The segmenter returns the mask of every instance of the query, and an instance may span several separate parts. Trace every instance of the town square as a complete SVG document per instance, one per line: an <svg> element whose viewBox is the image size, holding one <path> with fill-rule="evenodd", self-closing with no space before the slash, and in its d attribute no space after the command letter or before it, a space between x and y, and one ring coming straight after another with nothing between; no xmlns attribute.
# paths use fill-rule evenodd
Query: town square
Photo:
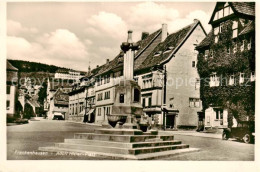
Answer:
<svg viewBox="0 0 260 172"><path fill-rule="evenodd" d="M149 1L145 2L10 2L6 3L6 117L6 160L70 160L149 161L225 161L229 162L238 161L256 161L256 106L256 37L256 2L229 2L156 2Z"/></svg>

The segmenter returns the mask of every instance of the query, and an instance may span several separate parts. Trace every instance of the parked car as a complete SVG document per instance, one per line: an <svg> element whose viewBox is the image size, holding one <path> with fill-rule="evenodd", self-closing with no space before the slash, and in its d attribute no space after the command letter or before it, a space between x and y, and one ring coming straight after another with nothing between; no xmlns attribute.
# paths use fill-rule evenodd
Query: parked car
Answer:
<svg viewBox="0 0 260 172"><path fill-rule="evenodd" d="M241 140L242 140L246 143L252 143L254 141L255 133L255 122L253 121L243 121L238 123L237 127L227 128L226 127L223 131L222 138L224 140L228 140L230 138L235 138Z"/></svg>

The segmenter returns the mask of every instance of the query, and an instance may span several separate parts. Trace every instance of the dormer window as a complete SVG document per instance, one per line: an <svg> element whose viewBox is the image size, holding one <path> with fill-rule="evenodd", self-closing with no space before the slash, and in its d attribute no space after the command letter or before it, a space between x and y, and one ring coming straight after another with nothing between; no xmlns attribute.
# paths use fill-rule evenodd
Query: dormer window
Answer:
<svg viewBox="0 0 260 172"><path fill-rule="evenodd" d="M155 53L154 56L160 56L162 52L163 51L159 51Z"/></svg>
<svg viewBox="0 0 260 172"><path fill-rule="evenodd" d="M167 53L171 51L171 49L172 51L174 47L171 47L171 46L167 48L164 52L165 53Z"/></svg>

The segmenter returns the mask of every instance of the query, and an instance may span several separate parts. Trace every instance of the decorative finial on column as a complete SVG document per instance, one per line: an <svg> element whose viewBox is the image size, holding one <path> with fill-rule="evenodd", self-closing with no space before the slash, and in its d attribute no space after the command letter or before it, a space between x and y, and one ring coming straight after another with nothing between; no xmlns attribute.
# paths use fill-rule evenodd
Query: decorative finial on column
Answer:
<svg viewBox="0 0 260 172"><path fill-rule="evenodd" d="M131 30L128 31L128 35L127 42L129 43L133 43L132 36L133 31Z"/></svg>

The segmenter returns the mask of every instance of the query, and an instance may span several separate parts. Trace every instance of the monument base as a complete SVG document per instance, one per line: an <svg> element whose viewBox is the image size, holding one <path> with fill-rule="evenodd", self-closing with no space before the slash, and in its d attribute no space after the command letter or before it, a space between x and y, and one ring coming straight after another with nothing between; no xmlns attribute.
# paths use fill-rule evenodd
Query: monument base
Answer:
<svg viewBox="0 0 260 172"><path fill-rule="evenodd" d="M157 130L153 130L145 132L137 129L118 129L114 128L112 129L98 129L94 131L94 133L74 133L74 139L65 139L64 143L58 143L53 147L41 147L38 149L42 151L57 152L78 152L88 154L88 153L95 156L101 156L108 157L112 159L130 159L134 160L145 159L158 159L163 157L167 157L181 153L195 151L199 149L189 148L189 145L184 144L183 145L181 141L175 140L173 135L159 135Z"/></svg>

